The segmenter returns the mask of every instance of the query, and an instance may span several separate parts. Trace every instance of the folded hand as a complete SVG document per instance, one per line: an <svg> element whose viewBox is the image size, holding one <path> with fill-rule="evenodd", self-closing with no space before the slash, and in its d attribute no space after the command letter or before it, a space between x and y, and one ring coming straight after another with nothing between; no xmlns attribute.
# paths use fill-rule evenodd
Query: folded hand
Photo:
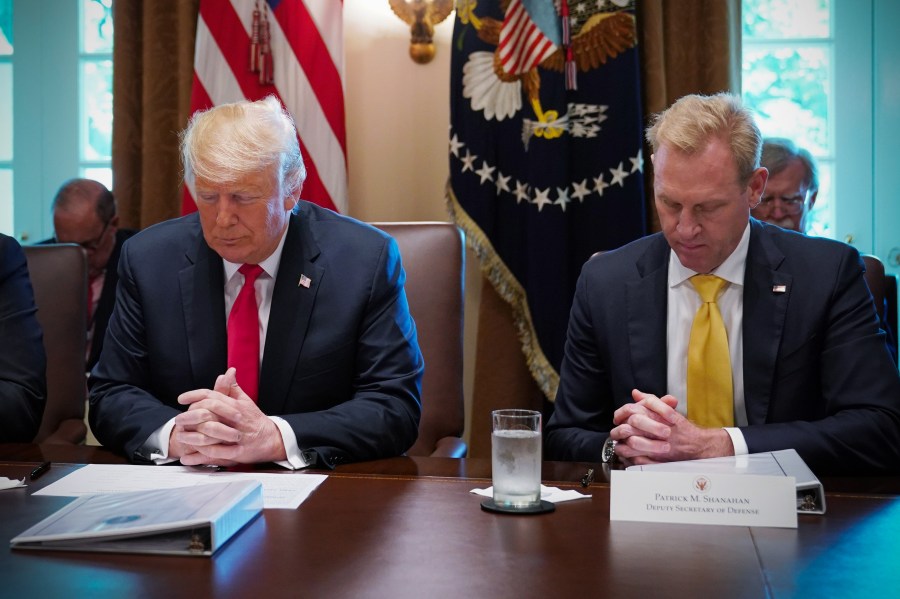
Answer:
<svg viewBox="0 0 900 599"><path fill-rule="evenodd" d="M188 410L175 418L175 425L170 441L170 457L180 457L183 465L231 465L285 460L286 455L281 434L274 422L263 413L252 399L243 392L237 383L234 368L229 368L226 373L218 377L212 390L200 389L181 394L178 398L179 404L188 405ZM180 451L176 456L172 452L173 446Z"/></svg>
<svg viewBox="0 0 900 599"><path fill-rule="evenodd" d="M659 397L633 389L632 394L635 403L625 405L616 410L613 418L615 426L610 433L611 438L617 441L616 454L628 464L642 464L686 460L733 455L734 451L729 434L721 428L706 429L695 425L676 410L678 400L670 395Z"/></svg>

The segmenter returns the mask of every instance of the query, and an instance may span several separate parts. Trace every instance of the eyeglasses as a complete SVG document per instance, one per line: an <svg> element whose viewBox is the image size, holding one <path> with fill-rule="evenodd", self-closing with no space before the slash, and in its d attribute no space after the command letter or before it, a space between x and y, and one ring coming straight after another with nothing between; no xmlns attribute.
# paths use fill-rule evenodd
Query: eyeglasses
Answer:
<svg viewBox="0 0 900 599"><path fill-rule="evenodd" d="M105 235L110 225L110 221L107 221L104 226L99 235L94 238L94 239L82 242L75 242L89 252L96 251L102 242Z"/></svg>
<svg viewBox="0 0 900 599"><path fill-rule="evenodd" d="M764 214L772 212L776 201L780 202L783 211L789 214L796 214L801 212L806 203L808 192L790 197L767 196L762 198L754 210Z"/></svg>

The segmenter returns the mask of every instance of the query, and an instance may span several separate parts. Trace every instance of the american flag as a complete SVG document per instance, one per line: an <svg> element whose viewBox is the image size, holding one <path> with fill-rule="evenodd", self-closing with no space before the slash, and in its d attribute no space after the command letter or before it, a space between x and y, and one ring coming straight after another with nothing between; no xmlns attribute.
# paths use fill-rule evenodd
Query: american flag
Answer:
<svg viewBox="0 0 900 599"><path fill-rule="evenodd" d="M499 50L499 58L505 73L512 75L528 72L557 50L559 40L553 41L553 25L556 18L552 4L537 2L533 0L512 0L508 7L504 24L500 33Z"/></svg>
<svg viewBox="0 0 900 599"><path fill-rule="evenodd" d="M347 181L345 124L342 77L343 54L342 0L201 0L197 29L191 107L191 112L245 99L254 100L275 94L294 118L308 174L302 193L303 199L342 212L347 211ZM181 209L184 214L197 210L187 188Z"/></svg>

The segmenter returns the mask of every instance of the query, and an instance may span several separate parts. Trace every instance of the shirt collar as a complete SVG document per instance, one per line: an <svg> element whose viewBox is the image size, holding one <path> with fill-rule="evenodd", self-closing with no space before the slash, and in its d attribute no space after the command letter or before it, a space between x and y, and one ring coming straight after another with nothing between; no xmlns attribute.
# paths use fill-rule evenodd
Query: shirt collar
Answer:
<svg viewBox="0 0 900 599"><path fill-rule="evenodd" d="M284 231L278 244L272 254L259 264L267 275L274 279L277 274L284 245L288 229L290 225L288 224ZM230 282L242 265L241 263L233 263L223 259L223 263L225 271L225 282Z"/></svg>
<svg viewBox="0 0 900 599"><path fill-rule="evenodd" d="M715 275L735 285L743 286L747 255L749 246L750 226L748 221L739 243L725 261L710 273ZM682 265L675 252L670 249L668 283L670 288L681 284L698 273Z"/></svg>

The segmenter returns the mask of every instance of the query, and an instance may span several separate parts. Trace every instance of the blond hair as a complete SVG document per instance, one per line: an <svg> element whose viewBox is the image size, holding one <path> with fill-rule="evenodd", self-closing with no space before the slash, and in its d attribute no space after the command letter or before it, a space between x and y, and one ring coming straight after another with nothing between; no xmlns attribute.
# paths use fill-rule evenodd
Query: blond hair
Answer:
<svg viewBox="0 0 900 599"><path fill-rule="evenodd" d="M300 150L293 119L275 96L271 95L261 100L252 102L246 101L220 105L194 114L181 136L181 149L185 181L192 185L197 177L220 183L233 183L249 174L261 172L276 164L284 195L291 195L300 190L306 177L306 170Z"/></svg>
<svg viewBox="0 0 900 599"><path fill-rule="evenodd" d="M668 144L690 154L703 150L710 140L717 137L727 140L736 164L741 184L747 183L755 170L759 167L762 137L750 110L743 106L740 98L733 94L723 92L711 96L689 95L681 98L664 111L655 115L646 131L646 138L655 153L662 144Z"/></svg>

